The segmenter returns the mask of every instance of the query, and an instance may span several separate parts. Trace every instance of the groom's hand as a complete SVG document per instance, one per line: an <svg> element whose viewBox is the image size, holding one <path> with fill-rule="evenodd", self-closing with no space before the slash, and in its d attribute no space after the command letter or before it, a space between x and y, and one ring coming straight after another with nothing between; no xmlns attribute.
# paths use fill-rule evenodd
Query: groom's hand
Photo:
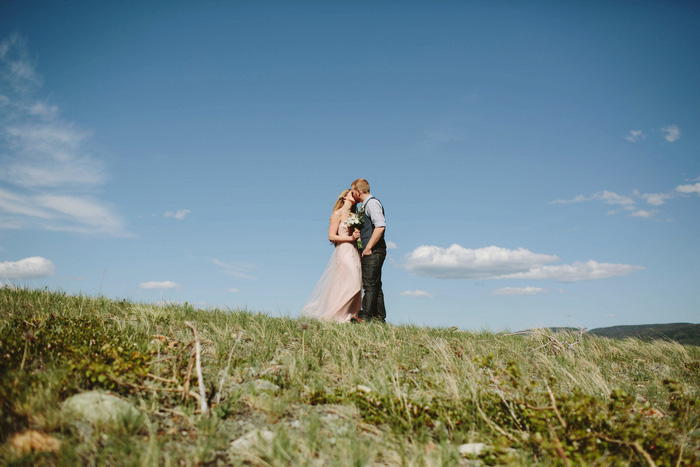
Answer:
<svg viewBox="0 0 700 467"><path fill-rule="evenodd" d="M363 251L362 256L370 256L372 253L371 249L367 248L366 247Z"/></svg>

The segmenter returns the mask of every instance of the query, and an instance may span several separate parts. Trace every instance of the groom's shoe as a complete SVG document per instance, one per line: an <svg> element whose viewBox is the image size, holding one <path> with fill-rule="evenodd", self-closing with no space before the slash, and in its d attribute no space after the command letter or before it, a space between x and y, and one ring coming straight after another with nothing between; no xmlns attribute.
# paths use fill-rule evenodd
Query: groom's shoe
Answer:
<svg viewBox="0 0 700 467"><path fill-rule="evenodd" d="M354 317L354 316L350 318L350 322L356 324L364 323L363 322L363 320L357 317Z"/></svg>

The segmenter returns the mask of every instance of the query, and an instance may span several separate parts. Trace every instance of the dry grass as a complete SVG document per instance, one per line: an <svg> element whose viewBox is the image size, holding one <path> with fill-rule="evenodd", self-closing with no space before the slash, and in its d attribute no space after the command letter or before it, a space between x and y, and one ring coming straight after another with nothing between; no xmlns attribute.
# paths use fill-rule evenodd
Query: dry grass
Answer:
<svg viewBox="0 0 700 467"><path fill-rule="evenodd" d="M0 382L2 417L0 459L7 464L206 465L470 465L501 463L521 465L565 464L578 455L565 421L576 412L575 398L589 396L606 408L612 392L622 390L634 400L631 411L658 410L664 417L636 417L634 424L668 434L667 444L681 464L700 448L697 414L673 416L667 381L673 381L684 400L697 401L700 376L686 365L700 360L700 348L667 342L615 341L575 333L541 330L515 335L379 324L343 325L274 317L242 311L201 311L188 306L157 306L7 288L0 291L2 345L28 348L23 368L19 354L5 359ZM60 355L34 347L55 323L89 319L126 348L110 369L98 368L107 375L103 384L70 372L72 355L68 350ZM60 403L73 394L94 388L115 391L138 408L143 417L83 432L60 411ZM61 440L60 449L50 452L11 450L9 438L30 429ZM605 464L644 465L646 457L632 447L609 442L598 454ZM202 349L202 380L213 411L204 415L196 395L199 381L193 368L194 341L186 320L195 326ZM488 449L476 460L459 454L459 445L471 442L485 443ZM566 411L561 417L552 409L533 411L524 406L531 403L546 408L552 397ZM148 357L130 375L132 349ZM633 434L632 425L620 425L619 435ZM66 345L85 345L82 333ZM247 435L251 442L231 444Z"/></svg>

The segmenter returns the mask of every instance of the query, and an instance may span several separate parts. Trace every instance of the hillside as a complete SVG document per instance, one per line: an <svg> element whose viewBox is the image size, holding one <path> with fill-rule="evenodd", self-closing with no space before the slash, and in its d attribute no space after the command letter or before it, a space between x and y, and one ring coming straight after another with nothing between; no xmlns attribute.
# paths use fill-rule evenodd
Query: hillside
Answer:
<svg viewBox="0 0 700 467"><path fill-rule="evenodd" d="M698 465L700 461L700 348L669 341L610 340L576 332L535 330L520 335L462 332L457 330L375 324L343 325L268 316L244 311L201 311L189 306L158 306L49 292L0 288L0 465L347 465Z"/></svg>
<svg viewBox="0 0 700 467"><path fill-rule="evenodd" d="M646 341L661 339L672 340L687 345L693 345L700 346L700 324L682 323L671 323L669 324L629 325L608 327L592 329L588 332L598 336L619 339L626 338L637 338Z"/></svg>

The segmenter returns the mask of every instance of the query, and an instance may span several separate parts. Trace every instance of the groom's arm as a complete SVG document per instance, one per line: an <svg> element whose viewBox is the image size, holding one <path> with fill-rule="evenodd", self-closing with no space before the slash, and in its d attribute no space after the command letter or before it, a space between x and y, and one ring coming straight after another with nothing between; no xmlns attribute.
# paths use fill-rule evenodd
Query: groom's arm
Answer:
<svg viewBox="0 0 700 467"><path fill-rule="evenodd" d="M369 217L368 221L372 222L374 229L372 235L363 250L362 256L368 256L372 254L371 248L379 241L385 230L386 222L384 215L383 210L379 201L373 198L366 203L365 210L365 214ZM375 201L370 204L369 201Z"/></svg>
<svg viewBox="0 0 700 467"><path fill-rule="evenodd" d="M373 232L371 237L367 244L363 250L362 256L368 256L372 254L371 250L374 245L378 242L384 232L385 227L376 227Z"/></svg>

